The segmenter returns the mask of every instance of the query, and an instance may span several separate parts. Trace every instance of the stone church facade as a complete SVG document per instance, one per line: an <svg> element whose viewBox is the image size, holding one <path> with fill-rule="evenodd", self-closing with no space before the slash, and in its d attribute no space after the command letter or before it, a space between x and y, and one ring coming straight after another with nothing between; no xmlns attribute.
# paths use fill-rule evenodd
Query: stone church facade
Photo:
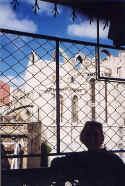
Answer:
<svg viewBox="0 0 125 186"><path fill-rule="evenodd" d="M106 147L110 150L125 149L124 139L125 110L125 87L124 83L103 81L96 81L96 70L95 57L91 59L81 52L77 53L73 58L69 58L65 52L60 48L60 52L64 59L63 63L60 62L59 70L60 110L60 137L61 151L78 151L86 148L80 144L79 139L79 133L87 120L96 120L102 122L104 127L105 135L105 143ZM34 52L32 52L27 69L25 77L26 83L25 90L30 96L29 104L33 104L34 106L32 110L32 120L35 121L38 117L42 124L41 129L43 133L41 133L41 138L46 139L52 148L54 153L56 146L56 65L55 60L53 55L52 61L44 61ZM124 78L125 64L125 52L120 51L118 55L116 56L111 55L108 51L104 50L103 51L106 55L105 59L101 60L100 65L101 76L109 77L113 77Z"/></svg>
<svg viewBox="0 0 125 186"><path fill-rule="evenodd" d="M103 123L103 126L105 134L105 145L108 150L121 150L125 149L125 84L117 82L101 81L96 80L96 58L91 58L91 59L81 52L76 53L71 59L60 47L60 52L64 59L64 61L59 63L59 88L60 106L57 105L56 86L56 70L55 53L52 57L51 61L43 60L39 58L38 54L32 51L25 73L24 79L26 83L24 87L13 90L11 96L12 104L5 114L5 115L9 115L10 119L13 115L16 122L40 122L41 126L34 132L36 139L39 138L39 145L36 140L35 145L38 145L37 153L40 152L40 143L47 140L47 143L52 150L51 152L56 152L57 148L57 123L58 125L56 115L60 116L60 152L80 151L86 148L79 142L79 134L84 125L85 122L89 120L96 120ZM100 76L124 78L125 66L125 52L120 51L118 55L116 56L111 55L107 50L103 50L107 57L100 61ZM124 160L124 153L121 153L120 155ZM31 145L31 142L27 145Z"/></svg>

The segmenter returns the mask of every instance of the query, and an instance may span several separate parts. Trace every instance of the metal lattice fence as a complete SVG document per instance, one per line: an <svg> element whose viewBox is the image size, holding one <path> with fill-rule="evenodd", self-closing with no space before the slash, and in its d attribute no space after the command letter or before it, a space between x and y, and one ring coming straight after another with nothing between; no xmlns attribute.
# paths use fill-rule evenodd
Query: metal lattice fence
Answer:
<svg viewBox="0 0 125 186"><path fill-rule="evenodd" d="M112 53L110 47L108 48L100 46L100 74L102 77L106 77L105 81L101 81L97 80L97 62L98 58L97 53L97 46L92 43L78 42L44 36L5 30L1 30L0 39L1 46L0 49L0 116L0 133L2 141L7 151L12 152L14 148L15 143L20 143L24 151L24 154L33 154L40 153L40 146L44 141L48 147L48 151L50 154L59 154L63 152L81 151L86 148L79 142L79 134L84 125L87 120L96 120L103 123L103 125L105 136L105 145L108 150L115 150L120 151L125 149L125 86L124 82L112 82L108 79L117 77L123 79L124 79L124 51L116 51Z"/></svg>

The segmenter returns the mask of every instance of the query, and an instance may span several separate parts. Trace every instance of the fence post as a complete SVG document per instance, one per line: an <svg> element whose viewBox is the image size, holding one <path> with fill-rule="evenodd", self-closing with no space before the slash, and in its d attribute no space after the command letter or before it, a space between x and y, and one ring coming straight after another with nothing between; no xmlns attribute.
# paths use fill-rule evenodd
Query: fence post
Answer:
<svg viewBox="0 0 125 186"><path fill-rule="evenodd" d="M56 44L56 119L57 133L57 153L60 153L60 99L59 84L59 42L57 39Z"/></svg>

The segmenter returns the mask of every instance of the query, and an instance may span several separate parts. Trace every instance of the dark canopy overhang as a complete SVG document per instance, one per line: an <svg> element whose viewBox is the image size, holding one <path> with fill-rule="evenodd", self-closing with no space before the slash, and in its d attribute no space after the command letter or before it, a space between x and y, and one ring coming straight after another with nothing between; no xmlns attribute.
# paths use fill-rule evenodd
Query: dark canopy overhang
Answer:
<svg viewBox="0 0 125 186"><path fill-rule="evenodd" d="M93 14L93 16L95 16L99 15L101 19L102 18L105 19L113 17L113 16L116 17L116 15L120 15L124 12L120 12L125 8L125 0L39 0L42 1L57 4L73 8L79 11L81 10L83 14L87 14L88 16ZM90 12L91 10L92 12L92 13Z"/></svg>
<svg viewBox="0 0 125 186"><path fill-rule="evenodd" d="M115 4L124 3L125 1L123 0L39 0L41 1L53 3L55 3L66 6L71 6L76 7L83 6L81 7L86 6L91 6L95 4L101 4L106 5L106 6L110 4L115 5Z"/></svg>
<svg viewBox="0 0 125 186"><path fill-rule="evenodd" d="M80 15L86 16L91 20L95 19L94 18L99 20L103 20L105 21L105 25L107 25L108 22L110 22L110 26L108 36L109 39L113 40L115 46L118 46L125 45L125 4L125 0L41 0L41 1L53 3L57 5L61 5L69 7L73 9Z"/></svg>

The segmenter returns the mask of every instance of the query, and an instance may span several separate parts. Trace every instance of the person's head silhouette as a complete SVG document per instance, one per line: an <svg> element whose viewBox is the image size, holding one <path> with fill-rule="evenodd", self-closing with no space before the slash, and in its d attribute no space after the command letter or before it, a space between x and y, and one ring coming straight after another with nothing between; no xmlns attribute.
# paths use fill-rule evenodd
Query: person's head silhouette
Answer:
<svg viewBox="0 0 125 186"><path fill-rule="evenodd" d="M100 149L102 144L103 144L104 140L104 136L102 126L102 124L98 122L94 121L87 121L85 124L85 125L80 134L80 140L88 149L89 150L96 150Z"/></svg>

